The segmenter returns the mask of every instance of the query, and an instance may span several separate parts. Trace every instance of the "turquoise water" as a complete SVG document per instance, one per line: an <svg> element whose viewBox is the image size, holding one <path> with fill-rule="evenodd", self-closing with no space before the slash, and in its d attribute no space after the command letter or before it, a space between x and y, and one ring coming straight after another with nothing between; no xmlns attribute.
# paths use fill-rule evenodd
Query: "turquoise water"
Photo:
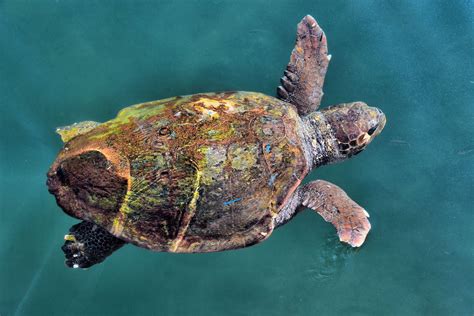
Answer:
<svg viewBox="0 0 474 316"><path fill-rule="evenodd" d="M474 3L470 1L338 1L48 1L2 1L0 10L0 315L413 315L472 315L474 311L474 219L473 214L474 139ZM63 264L62 237L76 221L62 213L45 187L46 172L61 146L55 127L83 120L106 121L126 105L178 95L207 91L252 90L272 95L292 50L296 23L306 14L313 14L326 32L332 57L327 77L323 105L359 100L381 108L389 118L385 130L362 154L344 164L325 167L310 174L309 179L321 178L338 184L371 213L372 230L365 245L356 252L338 243L333 227L308 210L274 233L266 242L242 250L210 254L181 255L151 252L127 245L102 264L85 271L67 269Z"/></svg>

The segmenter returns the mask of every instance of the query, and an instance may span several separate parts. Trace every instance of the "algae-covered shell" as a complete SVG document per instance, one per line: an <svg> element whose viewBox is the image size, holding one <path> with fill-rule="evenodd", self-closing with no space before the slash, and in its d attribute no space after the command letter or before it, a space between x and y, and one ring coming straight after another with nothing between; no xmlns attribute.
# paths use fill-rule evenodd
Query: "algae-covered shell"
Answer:
<svg viewBox="0 0 474 316"><path fill-rule="evenodd" d="M216 251L247 246L267 238L273 230L273 220L278 210L308 172L309 166L303 150L300 119L294 107L273 97L251 92L229 92L198 94L139 104L123 109L115 119L85 130L67 142L50 170L48 184L65 211L75 217L95 222L116 236L139 246L159 251L190 252Z"/></svg>

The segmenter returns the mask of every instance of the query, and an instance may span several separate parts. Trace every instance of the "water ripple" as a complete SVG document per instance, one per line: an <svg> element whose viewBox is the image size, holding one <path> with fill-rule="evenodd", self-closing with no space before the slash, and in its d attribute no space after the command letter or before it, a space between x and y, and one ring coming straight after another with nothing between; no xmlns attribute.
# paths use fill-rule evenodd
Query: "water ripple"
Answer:
<svg viewBox="0 0 474 316"><path fill-rule="evenodd" d="M304 277L317 281L325 281L331 279L342 270L351 256L353 256L356 250L340 242L337 235L331 234L327 236L322 247L318 249L318 253L313 256L313 260L310 261L310 266L304 270Z"/></svg>

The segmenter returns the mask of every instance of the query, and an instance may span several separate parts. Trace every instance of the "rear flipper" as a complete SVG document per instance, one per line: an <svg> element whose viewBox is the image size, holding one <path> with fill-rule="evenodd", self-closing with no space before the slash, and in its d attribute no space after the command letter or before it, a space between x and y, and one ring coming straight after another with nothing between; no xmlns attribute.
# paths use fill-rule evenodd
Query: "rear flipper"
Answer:
<svg viewBox="0 0 474 316"><path fill-rule="evenodd" d="M107 257L126 243L122 240L117 238L101 227L91 222L85 221L72 226L69 231L69 234L65 235L65 242L62 249L65 254L66 260L65 262L68 267L77 268L87 268L95 264L102 262Z"/></svg>
<svg viewBox="0 0 474 316"><path fill-rule="evenodd" d="M370 222L368 220L369 214L360 206L347 196L347 195L342 189L335 185L325 181L317 180L309 183L298 189L276 219L276 225L279 226L285 223L304 207L311 208L322 216L327 222L331 222L336 228L339 238L343 242L347 243L353 247L360 247L364 242L368 233L371 228Z"/></svg>

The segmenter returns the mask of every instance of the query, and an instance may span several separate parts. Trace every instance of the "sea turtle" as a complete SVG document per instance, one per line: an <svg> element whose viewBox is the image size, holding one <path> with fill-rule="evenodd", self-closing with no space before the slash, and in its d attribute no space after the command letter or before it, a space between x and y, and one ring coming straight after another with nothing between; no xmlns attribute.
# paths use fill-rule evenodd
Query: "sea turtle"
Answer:
<svg viewBox="0 0 474 316"><path fill-rule="evenodd" d="M157 251L186 253L222 251L250 246L268 238L275 228L285 223L304 207L311 208L336 227L340 240L354 247L360 247L370 229L367 212L335 185L319 179L301 186L302 179L312 170L320 166L341 161L361 152L384 127L386 118L381 111L362 102L341 104L317 111L323 94L322 87L329 60L325 35L314 19L308 15L298 24L296 44L277 91L277 98L254 92L203 93L138 104L121 110L116 118L101 124L89 121L57 129L65 144L48 173L47 185L60 207L68 214L84 221L71 227L63 246L67 267L86 268L100 262L126 243Z"/></svg>

